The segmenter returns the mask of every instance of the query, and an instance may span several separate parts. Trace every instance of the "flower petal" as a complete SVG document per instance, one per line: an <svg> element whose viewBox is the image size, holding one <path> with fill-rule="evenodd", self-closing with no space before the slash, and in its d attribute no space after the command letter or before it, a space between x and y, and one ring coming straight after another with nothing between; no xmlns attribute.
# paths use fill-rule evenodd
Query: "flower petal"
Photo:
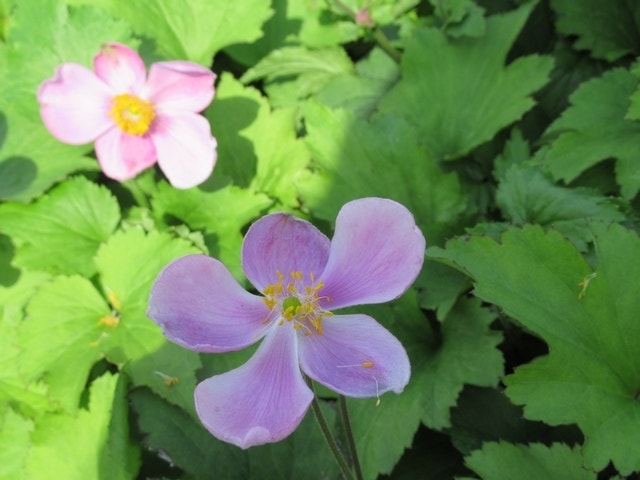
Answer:
<svg viewBox="0 0 640 480"><path fill-rule="evenodd" d="M331 243L331 249L326 268L320 277L325 284L322 294L333 300L328 306L333 309L352 305L382 303L398 297L412 284L420 271L424 260L425 240L412 215L403 205L391 200L379 198L365 198L350 202L344 205L337 216L334 236Z"/></svg>
<svg viewBox="0 0 640 480"><path fill-rule="evenodd" d="M161 271L152 287L147 314L151 319L163 328L164 335L172 341L188 349L204 352L224 352L238 350L254 343L264 335L269 326L263 322L269 313L261 298L247 292L238 284L224 265L217 260L203 255L188 255L175 260Z"/></svg>
<svg viewBox="0 0 640 480"><path fill-rule="evenodd" d="M173 116L158 115L154 121L150 133L156 148L160 168L174 187L182 189L190 188L204 182L211 174L217 158L216 148L217 144L216 140L211 136L209 122L203 117L196 114L182 114Z"/></svg>
<svg viewBox="0 0 640 480"><path fill-rule="evenodd" d="M255 287L261 291L268 285L278 281L278 271L287 276L294 271L301 271L306 278L311 272L317 275L324 269L328 257L330 245L329 239L314 226L308 222L285 213L274 213L261 218L252 225L245 236L242 248L242 266L247 277Z"/></svg>
<svg viewBox="0 0 640 480"><path fill-rule="evenodd" d="M369 397L378 396L391 390L399 394L410 380L410 363L404 347L392 334L371 317L360 314L354 315L338 315L324 318L322 323L323 333L306 335L303 330L298 330L300 366L307 375L338 393L352 397Z"/></svg>
<svg viewBox="0 0 640 480"><path fill-rule="evenodd" d="M63 142L71 144L81 144L91 142L115 124L108 114L113 93L108 86L103 82L90 70L83 66L71 63L65 63L58 67L53 78L45 81L40 85L37 95L38 100L41 104L40 113L45 125L55 138Z"/></svg>
<svg viewBox="0 0 640 480"><path fill-rule="evenodd" d="M198 414L205 427L215 436L224 441L232 443L242 448L281 440L290 434L299 424L313 399L313 394L305 383L297 363L296 335L293 329L287 326L273 328L252 358L242 366L226 373L209 378L198 385L195 392L195 403Z"/></svg>
<svg viewBox="0 0 640 480"><path fill-rule="evenodd" d="M149 76L143 95L156 107L159 112L168 114L175 112L199 112L205 109L213 99L214 93L214 83L216 76L208 69L194 63L185 61L170 61L151 64Z"/></svg>
<svg viewBox="0 0 640 480"><path fill-rule="evenodd" d="M95 143L95 151L102 170L109 177L121 181L135 177L137 174L153 165L156 161L156 151L152 141L148 136L140 136L130 135L115 127L97 139Z"/></svg>
<svg viewBox="0 0 640 480"><path fill-rule="evenodd" d="M136 51L125 45L117 43L107 43L102 45L101 51L94 58L94 68L97 76L109 85L117 93L131 93L136 94L141 90L144 85L146 76L146 68L143 61Z"/></svg>

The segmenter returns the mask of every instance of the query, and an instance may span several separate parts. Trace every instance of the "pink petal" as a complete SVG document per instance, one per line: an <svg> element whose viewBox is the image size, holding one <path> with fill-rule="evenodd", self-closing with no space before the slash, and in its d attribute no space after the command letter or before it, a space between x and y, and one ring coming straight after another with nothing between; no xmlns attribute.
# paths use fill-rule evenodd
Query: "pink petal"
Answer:
<svg viewBox="0 0 640 480"><path fill-rule="evenodd" d="M292 271L302 271L306 281L311 272L317 275L324 269L329 254L330 240L314 226L308 222L285 213L277 213L265 216L254 223L249 229L245 236L242 251L242 266L247 277L255 287L262 292L267 285L277 282L279 270L287 279Z"/></svg>
<svg viewBox="0 0 640 480"><path fill-rule="evenodd" d="M146 76L146 68L141 58L138 53L127 46L117 43L107 43L102 46L101 50L94 58L94 68L98 77L111 86L116 93L138 93L144 85Z"/></svg>
<svg viewBox="0 0 640 480"><path fill-rule="evenodd" d="M314 396L305 383L298 366L295 333L290 326L273 328L252 358L242 366L224 374L212 377L202 382L196 387L195 396L196 410L205 427L215 436L224 441L232 443L242 448L281 440L293 432L304 416Z"/></svg>
<svg viewBox="0 0 640 480"><path fill-rule="evenodd" d="M208 69L194 63L183 61L170 61L151 64L149 76L143 95L150 100L159 112L167 114L179 112L199 112L205 109L213 99L214 93L214 83L216 76Z"/></svg>
<svg viewBox="0 0 640 480"><path fill-rule="evenodd" d="M156 160L156 152L152 140L147 136L136 136L127 134L115 127L96 140L95 147L96 155L102 170L108 177L121 181L135 177L137 174L155 164Z"/></svg>
<svg viewBox="0 0 640 480"><path fill-rule="evenodd" d="M238 284L224 265L217 260L203 255L188 255L175 260L161 271L152 287L147 314L151 319L163 328L164 335L172 341L188 349L205 352L224 352L238 350L254 343L264 335L269 326L263 321L269 313L261 298L247 292Z"/></svg>
<svg viewBox="0 0 640 480"><path fill-rule="evenodd" d="M90 70L83 66L70 63L65 63L58 67L53 78L45 81L39 87L37 98L41 105L40 113L45 125L54 137L63 142L73 144L81 144L91 142L115 124L108 114L113 93L107 85L103 82Z"/></svg>
<svg viewBox="0 0 640 480"><path fill-rule="evenodd" d="M368 304L385 302L398 297L411 285L420 271L423 263L425 246L425 239L415 223L413 216L403 205L391 200L379 198L365 198L350 202L344 205L337 216L334 236L331 243L331 249L326 268L320 277L326 283L322 293L333 301L325 306L333 309L358 304Z"/></svg>
<svg viewBox="0 0 640 480"><path fill-rule="evenodd" d="M364 314L328 316L323 319L323 333L306 335L302 329L298 330L300 367L308 376L341 394L352 397L369 397L378 396L391 390L399 394L407 384L410 376L410 363L405 349L393 335L372 318Z"/></svg>
<svg viewBox="0 0 640 480"><path fill-rule="evenodd" d="M154 120L150 133L156 148L160 168L174 187L184 189L193 187L205 181L211 174L217 158L216 148L217 144L216 140L211 136L209 122L203 117L196 114L182 114L173 116L159 115Z"/></svg>

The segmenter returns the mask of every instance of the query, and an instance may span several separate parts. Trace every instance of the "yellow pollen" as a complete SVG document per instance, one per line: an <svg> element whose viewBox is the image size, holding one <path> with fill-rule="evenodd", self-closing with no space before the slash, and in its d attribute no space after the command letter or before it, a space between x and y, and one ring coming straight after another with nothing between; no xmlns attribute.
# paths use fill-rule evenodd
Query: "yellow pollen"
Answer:
<svg viewBox="0 0 640 480"><path fill-rule="evenodd" d="M372 368L374 365L374 363L370 361L366 361L361 363L361 366L367 368Z"/></svg>
<svg viewBox="0 0 640 480"><path fill-rule="evenodd" d="M147 133L155 117L155 113L151 103L133 95L127 93L117 95L112 98L112 106L109 113L115 122L122 131L131 135L141 136Z"/></svg>
<svg viewBox="0 0 640 480"><path fill-rule="evenodd" d="M269 311L269 316L263 321L267 323L278 318L277 322L280 326L290 322L295 330L303 329L306 335L319 334L323 333L322 321L324 317L333 315L332 313L323 309L320 304L321 300L329 301L328 297L322 297L318 293L325 285L321 282L316 282L313 274L309 275L310 284L305 285L305 279L302 271L291 271L288 276L291 280L287 282L284 275L280 271L276 271L277 281L267 286L263 290L264 296L263 300Z"/></svg>
<svg viewBox="0 0 640 480"><path fill-rule="evenodd" d="M105 315L98 321L98 325L107 327L114 328L118 326L120 320L115 316L111 315Z"/></svg>

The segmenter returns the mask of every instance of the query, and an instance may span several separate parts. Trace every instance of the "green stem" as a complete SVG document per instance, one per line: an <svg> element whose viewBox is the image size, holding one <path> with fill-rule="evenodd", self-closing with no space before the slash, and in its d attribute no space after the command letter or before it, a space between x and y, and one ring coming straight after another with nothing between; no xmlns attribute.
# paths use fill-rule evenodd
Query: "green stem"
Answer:
<svg viewBox="0 0 640 480"><path fill-rule="evenodd" d="M373 28L373 36L378 44L392 59L398 63L400 63L402 56L401 52L396 49L391 43L384 33L378 28Z"/></svg>
<svg viewBox="0 0 640 480"><path fill-rule="evenodd" d="M343 425L347 438L352 460L354 467L357 480L363 480L362 472L358 456L354 437L350 422L349 417L346 399L343 395L339 395L339 401L340 409Z"/></svg>
<svg viewBox="0 0 640 480"><path fill-rule="evenodd" d="M320 405L311 379L306 377L307 382L314 395L314 396L311 406L319 426L326 441L333 454L336 461L346 480L355 480L352 472L346 460L341 452L333 435L322 413Z"/></svg>
<svg viewBox="0 0 640 480"><path fill-rule="evenodd" d="M128 188L135 200L138 205L147 209L150 210L150 205L146 195L142 189L138 184L135 178L128 180L123 184Z"/></svg>

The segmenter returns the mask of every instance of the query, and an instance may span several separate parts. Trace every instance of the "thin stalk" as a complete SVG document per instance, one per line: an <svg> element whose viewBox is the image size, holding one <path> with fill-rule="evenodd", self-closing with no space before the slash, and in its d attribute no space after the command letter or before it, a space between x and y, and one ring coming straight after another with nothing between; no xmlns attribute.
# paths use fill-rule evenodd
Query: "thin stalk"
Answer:
<svg viewBox="0 0 640 480"><path fill-rule="evenodd" d="M402 56L401 52L394 47L384 33L378 28L373 28L373 36L378 44L392 59L398 63L400 63Z"/></svg>
<svg viewBox="0 0 640 480"><path fill-rule="evenodd" d="M127 180L124 184L130 192L138 205L147 209L150 209L150 205L146 195L142 189L138 184L135 178Z"/></svg>
<svg viewBox="0 0 640 480"><path fill-rule="evenodd" d="M347 438L352 460L354 467L357 480L363 480L362 472L358 456L354 437L350 422L346 400L343 395L339 395L339 401L341 416Z"/></svg>
<svg viewBox="0 0 640 480"><path fill-rule="evenodd" d="M352 472L345 458L340 450L334 437L322 413L321 408L312 381L307 376L306 380L314 395L311 405L314 414L323 435L336 461L346 480L355 480Z"/></svg>

